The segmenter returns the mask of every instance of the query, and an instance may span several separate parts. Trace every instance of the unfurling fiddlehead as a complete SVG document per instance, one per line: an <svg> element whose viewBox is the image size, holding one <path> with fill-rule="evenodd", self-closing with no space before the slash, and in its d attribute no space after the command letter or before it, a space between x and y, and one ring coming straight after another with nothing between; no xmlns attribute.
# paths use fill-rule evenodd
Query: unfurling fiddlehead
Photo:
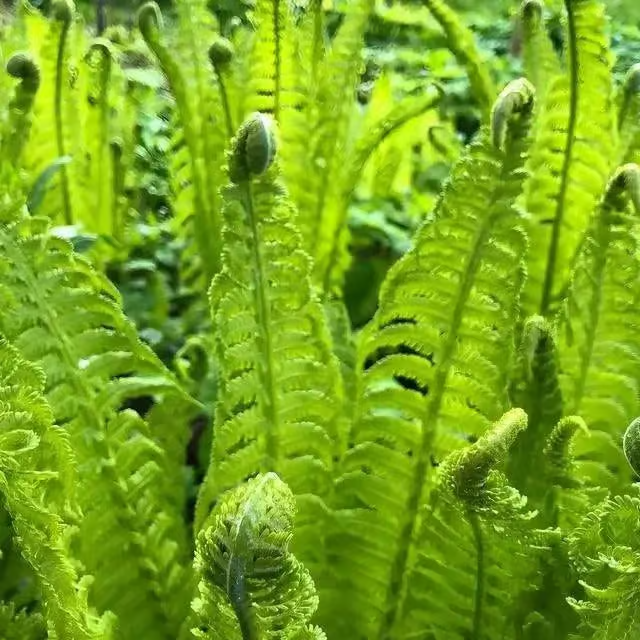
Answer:
<svg viewBox="0 0 640 640"><path fill-rule="evenodd" d="M493 106L491 115L492 131L492 140L495 147L502 150L505 146L507 138L512 128L516 127L525 120L527 125L533 109L535 94L535 88L526 78L520 78L509 83L500 94ZM522 131L516 131L515 135L522 138Z"/></svg>
<svg viewBox="0 0 640 640"><path fill-rule="evenodd" d="M527 428L528 420L526 413L520 409L513 409L505 414L495 425L492 429L483 436L471 447L451 454L447 464L450 487L455 495L460 499L471 505L477 502L482 502L483 487L490 471L506 458L507 454L519 435Z"/></svg>
<svg viewBox="0 0 640 640"><path fill-rule="evenodd" d="M210 47L208 52L210 61L216 70L223 70L232 60L235 54L233 44L227 39L219 36Z"/></svg>
<svg viewBox="0 0 640 640"><path fill-rule="evenodd" d="M569 465L571 460L570 449L572 440L575 434L579 432L589 435L589 430L584 420L578 416L570 416L560 420L553 430L548 439L545 447L544 452L553 480L557 483L566 477Z"/></svg>
<svg viewBox="0 0 640 640"><path fill-rule="evenodd" d="M30 115L40 83L40 69L33 59L26 53L17 53L12 56L7 63L6 70L10 76L20 81L10 106L12 123L9 129L8 139L2 153L14 166L18 165L20 156L28 138L28 131L31 120Z"/></svg>
<svg viewBox="0 0 640 640"><path fill-rule="evenodd" d="M226 80L226 73L235 54L233 44L227 39L219 36L210 47L208 51L209 59L213 67L220 92L226 123L228 137L232 137L235 130L229 99Z"/></svg>
<svg viewBox="0 0 640 640"><path fill-rule="evenodd" d="M199 626L193 630L196 637L253 640L261 638L280 638L284 640L303 638L323 638L321 631L307 625L319 604L311 576L289 550L294 528L295 500L291 491L275 473L267 473L251 480L222 496L215 510L208 518L197 539L195 567L199 577L198 595L192 605Z"/></svg>
<svg viewBox="0 0 640 640"><path fill-rule="evenodd" d="M636 213L640 215L640 166L633 163L629 163L618 168L613 175L609 182L603 202L603 213L610 211L621 211L625 209L624 198L628 198L634 206Z"/></svg>
<svg viewBox="0 0 640 640"><path fill-rule="evenodd" d="M147 43L154 43L158 42L160 34L164 26L163 21L162 14L156 2L146 2L140 9L138 13L138 26L143 37Z"/></svg>
<svg viewBox="0 0 640 640"><path fill-rule="evenodd" d="M636 475L640 475L640 418L636 418L630 423L625 432L623 439L623 450L626 458Z"/></svg>
<svg viewBox="0 0 640 640"><path fill-rule="evenodd" d="M6 67L7 72L11 77L21 80L21 87L25 93L33 97L39 88L40 80L40 71L38 66L28 54L22 53L16 53L9 60Z"/></svg>
<svg viewBox="0 0 640 640"><path fill-rule="evenodd" d="M240 128L236 137L233 142L229 165L230 179L237 184L249 181L252 177L260 175L267 171L275 159L276 151L276 144L275 129L273 121L262 113L255 113L246 120Z"/></svg>

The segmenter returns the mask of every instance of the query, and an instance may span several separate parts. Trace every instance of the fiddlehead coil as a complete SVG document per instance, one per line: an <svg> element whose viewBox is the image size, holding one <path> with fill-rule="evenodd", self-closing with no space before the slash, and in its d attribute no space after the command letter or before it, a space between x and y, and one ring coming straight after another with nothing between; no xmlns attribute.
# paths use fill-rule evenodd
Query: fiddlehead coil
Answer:
<svg viewBox="0 0 640 640"><path fill-rule="evenodd" d="M473 446L452 455L449 470L449 477L450 487L455 495L460 499L470 504L482 502L483 490L490 471L498 464L505 459L509 450L515 442L518 435L528 427L528 417L525 411L518 409L512 409L505 414L495 425L492 429L480 438Z"/></svg>
<svg viewBox="0 0 640 640"><path fill-rule="evenodd" d="M163 28L163 21L162 14L158 5L156 2L147 2L138 10L138 27L143 37L147 43L152 42L158 42L160 34Z"/></svg>
<svg viewBox="0 0 640 640"><path fill-rule="evenodd" d="M514 123L524 117L530 116L532 112L535 98L535 89L531 83L523 77L509 83L500 94L494 104L491 116L492 140L495 147L504 150L509 129Z"/></svg>
<svg viewBox="0 0 640 640"><path fill-rule="evenodd" d="M634 163L628 163L618 168L614 173L608 184L604 198L604 210L610 208L614 210L624 210L625 205L621 200L627 197L632 203L637 214L640 215L640 166Z"/></svg>
<svg viewBox="0 0 640 640"><path fill-rule="evenodd" d="M570 448L572 439L576 433L581 432L588 436L590 433L585 421L580 416L570 416L561 419L550 434L544 449L544 453L551 467L558 475L565 471L570 459Z"/></svg>
<svg viewBox="0 0 640 640"><path fill-rule="evenodd" d="M623 452L630 466L637 475L640 475L640 417L634 419L627 428L623 437Z"/></svg>
<svg viewBox="0 0 640 640"><path fill-rule="evenodd" d="M66 25L70 24L75 14L75 6L72 0L56 0L52 6L52 16L54 20L61 22Z"/></svg>
<svg viewBox="0 0 640 640"><path fill-rule="evenodd" d="M544 3L540 0L525 0L521 6L521 17L527 27L537 28L543 19L544 11Z"/></svg>
<svg viewBox="0 0 640 640"><path fill-rule="evenodd" d="M272 119L262 113L256 113L248 117L240 128L233 142L229 164L230 178L235 183L244 182L267 171L275 159L276 153L276 146L275 127Z"/></svg>
<svg viewBox="0 0 640 640"><path fill-rule="evenodd" d="M227 39L219 36L210 47L208 53L210 62L216 71L223 69L229 65L235 54L235 51L232 43Z"/></svg>
<svg viewBox="0 0 640 640"><path fill-rule="evenodd" d="M28 54L22 53L17 53L12 56L7 63L6 68L7 73L13 78L21 80L22 87L29 93L35 94L39 87L40 83L40 70L38 65Z"/></svg>

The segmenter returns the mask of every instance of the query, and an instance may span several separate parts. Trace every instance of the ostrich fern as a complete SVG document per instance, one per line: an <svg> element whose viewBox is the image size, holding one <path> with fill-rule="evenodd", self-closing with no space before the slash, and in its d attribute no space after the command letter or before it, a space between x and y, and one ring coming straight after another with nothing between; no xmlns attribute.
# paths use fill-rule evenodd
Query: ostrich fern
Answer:
<svg viewBox="0 0 640 640"><path fill-rule="evenodd" d="M190 238L196 253L184 256L184 280L209 296L212 353L216 374L212 443L193 516L183 471L191 420L204 409L139 337L97 255L79 255L54 224L81 220L89 205L95 229L108 235L116 162L126 145L112 144L112 81L118 73L111 45L98 39L85 62L76 56L87 47L70 2L56 2L52 22L28 12L18 17L10 42L39 42L34 53L16 53L7 62L0 108L0 633L5 638L113 639L362 640L629 639L637 637L640 499L631 483L639 469L640 349L638 338L640 171L637 160L638 69L632 68L621 87L613 84L603 4L595 0L565 0L567 57L559 60L546 39L540 0L525 0L525 74L496 95L468 33L442 1L427 2L471 80L486 117L477 137L463 152L409 250L386 275L374 319L354 334L340 304L347 252L346 208L369 159L382 142L438 103L442 90L433 86L395 106L354 137L352 126L363 39L373 2L357 0L332 38L327 40L320 2L297 9L283 0L256 1L250 29L221 35L201 0L178 4L175 31L165 27L154 3L141 8L138 25L174 96L179 123L173 157L176 234ZM28 207L32 181L61 155L89 149L88 165L80 155L62 167L40 207ZM76 103L82 128L71 132L68 110Z"/></svg>

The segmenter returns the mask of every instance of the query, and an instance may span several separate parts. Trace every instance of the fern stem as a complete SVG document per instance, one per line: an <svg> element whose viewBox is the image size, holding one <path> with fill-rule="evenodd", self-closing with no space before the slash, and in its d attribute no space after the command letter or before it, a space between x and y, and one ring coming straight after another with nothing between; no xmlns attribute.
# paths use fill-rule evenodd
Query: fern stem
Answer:
<svg viewBox="0 0 640 640"><path fill-rule="evenodd" d="M283 36L280 25L280 0L273 0L274 43L275 50L274 53L275 92L274 99L274 117L277 123L280 123L281 99L281 95L282 78L281 80L282 66L281 39Z"/></svg>
<svg viewBox="0 0 640 640"><path fill-rule="evenodd" d="M265 366L262 372L264 379L264 389L268 392L265 401L265 413L267 418L265 426L266 444L266 458L263 464L263 472L278 470L279 449L278 444L278 414L277 387L275 377L271 328L272 324L270 304L266 294L267 282L265 275L264 257L262 253L262 244L256 212L254 207L251 183L247 180L239 185L242 201L248 217L252 236L251 248L253 255L257 285L254 290L257 317L256 322L264 348L265 358Z"/></svg>
<svg viewBox="0 0 640 640"><path fill-rule="evenodd" d="M61 30L58 45L56 66L55 99L54 107L55 111L56 138L57 146L57 153L60 158L66 156L63 124L62 103L62 85L64 73L64 60L67 38L71 25L70 21L64 20L61 24ZM63 211L65 224L69 225L73 224L68 172L66 166L62 165L60 168L61 184L63 201Z"/></svg>
<svg viewBox="0 0 640 640"><path fill-rule="evenodd" d="M575 132L577 121L577 111L579 94L578 75L578 56L575 18L571 4L573 0L565 0L568 20L568 36L570 56L570 108L567 132L567 139L561 174L561 186L557 201L553 223L551 243L549 249L547 264L540 309L540 314L546 317L551 307L556 271L557 256L565 209L565 201L569 180L569 171L572 163L575 138Z"/></svg>
<svg viewBox="0 0 640 640"><path fill-rule="evenodd" d="M473 533L476 546L477 556L476 584L475 595L473 625L471 640L481 640L482 636L482 620L484 596L485 584L485 563L483 534L481 524L477 514L473 513L468 513L468 517Z"/></svg>
<svg viewBox="0 0 640 640"><path fill-rule="evenodd" d="M220 71L216 70L216 77L220 93L223 109L228 138L231 140L233 138L235 131L228 93L225 81Z"/></svg>
<svg viewBox="0 0 640 640"><path fill-rule="evenodd" d="M318 67L323 57L324 19L322 4L322 0L313 0L311 9L314 13L314 24L312 52L311 82L314 84L310 85L315 89L318 72Z"/></svg>

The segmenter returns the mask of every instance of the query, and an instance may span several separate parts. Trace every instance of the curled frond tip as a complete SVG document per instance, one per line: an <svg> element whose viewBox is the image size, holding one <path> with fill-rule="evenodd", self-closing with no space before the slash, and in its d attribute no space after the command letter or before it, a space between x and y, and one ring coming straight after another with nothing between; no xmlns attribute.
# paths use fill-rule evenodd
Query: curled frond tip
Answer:
<svg viewBox="0 0 640 640"><path fill-rule="evenodd" d="M71 22L75 13L75 6L72 0L55 0L52 6L52 17L56 20L67 24Z"/></svg>
<svg viewBox="0 0 640 640"><path fill-rule="evenodd" d="M608 185L606 193L605 200L612 201L626 193L634 206L636 213L640 215L640 166L634 163L628 163L618 168L612 177Z"/></svg>
<svg viewBox="0 0 640 640"><path fill-rule="evenodd" d="M524 0L521 5L521 16L524 21L530 24L537 25L542 21L545 6L542 0Z"/></svg>
<svg viewBox="0 0 640 640"><path fill-rule="evenodd" d="M36 62L31 58L29 54L21 53L16 53L7 61L6 70L11 77L22 80L23 84L35 90L36 90L40 82L40 71Z"/></svg>
<svg viewBox="0 0 640 640"><path fill-rule="evenodd" d="M528 417L525 411L516 408L509 411L484 435L472 446L467 449L451 454L451 462L447 465L449 469L449 483L457 497L471 503L477 500L481 497L484 485L490 471L506 458L507 454L521 432L525 431L528 425Z"/></svg>
<svg viewBox="0 0 640 640"><path fill-rule="evenodd" d="M237 183L249 180L253 176L260 175L267 171L275 159L276 151L275 125L272 119L261 113L255 113L245 120L233 141L230 160L230 176L232 181Z"/></svg>
<svg viewBox="0 0 640 640"><path fill-rule="evenodd" d="M530 114L532 112L535 96L535 87L525 78L519 78L509 83L499 95L493 107L491 116L492 138L494 146L499 149L503 149L507 135L507 131L510 125L517 117Z"/></svg>
<svg viewBox="0 0 640 640"><path fill-rule="evenodd" d="M568 463L570 453L569 449L573 438L576 433L582 433L589 436L590 432L584 420L578 416L569 416L560 420L551 433L544 448L544 452L550 464L556 471L560 471L564 469Z"/></svg>
<svg viewBox="0 0 640 640"><path fill-rule="evenodd" d="M623 448L624 454L631 467L636 474L640 476L640 418L635 418L627 428L623 437Z"/></svg>
<svg viewBox="0 0 640 640"><path fill-rule="evenodd" d="M223 67L229 64L233 58L235 52L232 43L227 39L219 36L212 44L209 49L209 58L214 68L218 68Z"/></svg>
<svg viewBox="0 0 640 640"><path fill-rule="evenodd" d="M141 33L146 41L151 41L157 38L159 32L162 30L163 22L161 10L156 2L147 2L142 5L138 12L138 26Z"/></svg>

